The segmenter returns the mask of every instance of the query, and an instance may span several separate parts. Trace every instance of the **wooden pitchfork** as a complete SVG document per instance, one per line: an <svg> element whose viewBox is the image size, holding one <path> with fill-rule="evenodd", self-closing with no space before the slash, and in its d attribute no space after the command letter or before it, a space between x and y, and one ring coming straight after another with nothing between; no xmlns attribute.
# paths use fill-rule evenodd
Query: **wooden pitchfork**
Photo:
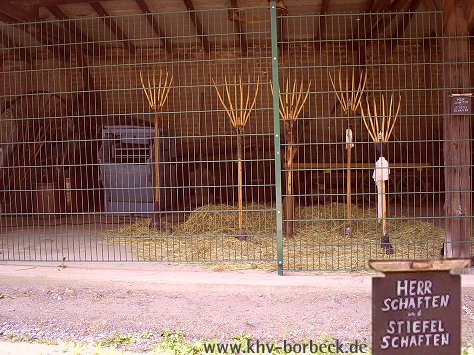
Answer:
<svg viewBox="0 0 474 355"><path fill-rule="evenodd" d="M371 139L379 150L380 156L379 162L382 163L383 153L383 145L388 142L391 136L400 111L401 101L401 95L399 98L397 108L395 109L393 94L391 94L389 106L387 108L384 95L382 93L381 98L381 110L380 115L378 115L377 108L377 103L374 97L373 102L373 112L371 111L369 99L366 97L366 102L367 112L364 111L363 105L361 105L361 111L365 127ZM386 215L386 191L385 180L377 181L379 198L381 198L382 226L382 247L386 254L394 254L393 246L391 245L387 228ZM384 168L388 169L388 161L387 166L383 167L376 164L376 169Z"/></svg>
<svg viewBox="0 0 474 355"><path fill-rule="evenodd" d="M167 100L171 85L173 80L173 76L169 76L168 71L164 76L162 70L160 71L158 79L155 70L153 70L152 74L147 74L146 83L140 70L140 78L141 84L150 108L154 113L154 154L154 213L150 223L150 228L158 228L160 224L160 217L159 213L161 209L160 199L159 164L159 127L161 123L161 112Z"/></svg>
<svg viewBox="0 0 474 355"><path fill-rule="evenodd" d="M279 93L279 109L280 117L284 122L286 142L285 156L286 162L286 189L287 195L284 199L284 203L285 227L283 232L286 237L293 237L293 231L294 207L293 184L293 163L298 147L295 143L294 127L297 119L303 108L308 98L312 82L310 81L306 89L303 92L303 80L298 87L296 78L293 82L292 88L287 78L283 93L280 86ZM273 85L271 85L271 90L273 95Z"/></svg>
<svg viewBox="0 0 474 355"><path fill-rule="evenodd" d="M352 232L351 221L351 159L353 143L352 142L352 132L349 121L349 116L354 114L360 105L361 100L367 80L367 70L361 70L357 84L355 78L355 70L352 71L350 80L347 74L343 83L341 70L338 70L338 80L336 84L330 72L329 73L330 81L335 92L342 109L347 117L346 140L346 150L347 154L346 165L346 211L347 219L345 231L345 236L350 236Z"/></svg>
<svg viewBox="0 0 474 355"><path fill-rule="evenodd" d="M238 225L237 238L240 240L246 240L246 230L243 226L243 170L242 166L243 146L242 141L244 128L248 122L251 113L255 106L259 90L259 75L257 78L255 93L251 103L250 102L250 88L245 92L241 76L234 75L233 82L229 84L225 75L224 80L224 91L222 95L213 78L212 82L217 93L219 101L224 109L229 119L237 134L237 149L238 171ZM250 83L250 76L247 81Z"/></svg>

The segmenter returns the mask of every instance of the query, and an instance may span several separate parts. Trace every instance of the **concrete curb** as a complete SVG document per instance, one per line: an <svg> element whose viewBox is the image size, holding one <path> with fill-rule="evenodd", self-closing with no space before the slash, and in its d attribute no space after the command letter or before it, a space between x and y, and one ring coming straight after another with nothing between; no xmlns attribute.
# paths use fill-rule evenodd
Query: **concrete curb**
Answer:
<svg viewBox="0 0 474 355"><path fill-rule="evenodd" d="M87 263L68 263L65 268L60 267L60 262L11 262L0 265L0 283L15 285L51 286L58 285L73 287L78 284L114 288L122 288L142 290L182 291L186 290L195 291L230 290L229 292L259 290L278 290L282 288L290 288L295 292L302 292L337 289L344 287L346 292L354 292L371 293L371 279L378 274L372 273L357 274L345 273L285 273L285 276L279 276L274 272L267 272L256 270L247 270L227 272L216 272L189 265L173 265L157 263L99 263L95 262ZM469 274L462 274L462 288L474 288L474 276Z"/></svg>

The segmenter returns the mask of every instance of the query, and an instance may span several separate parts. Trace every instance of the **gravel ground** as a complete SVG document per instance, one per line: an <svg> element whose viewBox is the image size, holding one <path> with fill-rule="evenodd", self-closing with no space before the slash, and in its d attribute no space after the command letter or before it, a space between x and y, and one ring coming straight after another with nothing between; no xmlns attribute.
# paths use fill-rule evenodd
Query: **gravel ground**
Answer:
<svg viewBox="0 0 474 355"><path fill-rule="evenodd" d="M77 342L89 342L107 339L115 331L120 334L134 334L136 342L127 346L128 351L147 351L165 329L182 330L189 340L205 338L228 340L231 336L244 333L252 335L253 339L278 341L284 339L295 342L327 336L342 340L357 340L370 343L371 319L371 305L370 276L352 275L309 276L305 279L301 276L286 276L266 275L260 272L232 273L201 272L195 269L179 268L177 274L172 266L165 270L170 274L170 281L175 274L176 282L171 281L167 284L141 280L144 274L139 270L116 270L117 274L127 275L123 283L109 279L111 274L103 273L103 281L87 279L87 273L82 280L80 270L68 277L68 269L44 268L33 272L16 274L9 270L0 273L0 341L13 337L33 338L55 341L68 339ZM464 287L463 292L463 303L467 307L463 314L463 326L464 338L474 338L474 288ZM150 331L154 336L149 339L142 339L139 334ZM192 281L207 276L208 283ZM299 285L292 277L305 281ZM179 283L188 277L190 284ZM102 270L91 271L97 277ZM235 282L234 275L245 282ZM266 281L259 285L259 277ZM53 273L61 273L60 279Z"/></svg>

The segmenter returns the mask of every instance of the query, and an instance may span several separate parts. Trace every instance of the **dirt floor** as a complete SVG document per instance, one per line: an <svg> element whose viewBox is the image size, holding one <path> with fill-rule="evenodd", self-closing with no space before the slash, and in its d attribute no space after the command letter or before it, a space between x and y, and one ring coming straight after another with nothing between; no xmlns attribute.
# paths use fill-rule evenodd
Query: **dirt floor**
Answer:
<svg viewBox="0 0 474 355"><path fill-rule="evenodd" d="M210 272L198 267L149 263L71 263L64 265L56 263L7 263L0 266L0 341L13 336L17 337L88 342L108 337L115 331L121 334L135 334L137 342L129 346L130 351L148 350L154 339L142 339L138 336L147 331L159 336L165 329L182 330L190 340L204 338L227 340L234 335L245 333L256 339L278 341L286 339L292 341L308 340L326 336L342 340L357 340L370 343L371 321L371 280L374 274L287 274L283 276L256 270L229 272ZM462 276L463 288L463 339L474 338L474 276L467 274Z"/></svg>

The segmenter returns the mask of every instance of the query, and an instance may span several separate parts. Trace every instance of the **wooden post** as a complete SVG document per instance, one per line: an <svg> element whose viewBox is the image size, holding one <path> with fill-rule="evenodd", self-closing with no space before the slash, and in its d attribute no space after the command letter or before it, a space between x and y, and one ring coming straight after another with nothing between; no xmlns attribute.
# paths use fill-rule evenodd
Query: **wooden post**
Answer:
<svg viewBox="0 0 474 355"><path fill-rule="evenodd" d="M351 215L352 215L351 208L351 166L352 144L352 139L346 143L347 156L346 167L346 219L347 217L345 232L345 236L350 237L352 232ZM347 130L351 130L349 123L347 126ZM352 133L349 134L352 135Z"/></svg>
<svg viewBox="0 0 474 355"><path fill-rule="evenodd" d="M467 17L471 12L473 5L471 1L455 0L444 0L443 5L444 17L443 26L442 47L444 62L443 76L445 89L444 102L444 115L443 130L444 138L443 153L444 157L445 197L444 209L445 213L445 235L444 256L451 258L470 257L470 239L472 230L471 213L471 182L469 169L471 164L470 137L470 120L468 115L452 115L450 111L450 94L466 92L470 87L468 20Z"/></svg>
<svg viewBox="0 0 474 355"><path fill-rule="evenodd" d="M155 199L155 204L159 204L160 197L159 166L159 159L160 161L159 153L159 113L155 113L154 124L154 161L155 159L154 165L155 177L154 175L155 190L154 201ZM155 212L159 211L155 209Z"/></svg>
<svg viewBox="0 0 474 355"><path fill-rule="evenodd" d="M237 239L242 240L247 240L247 232L244 227L244 215L243 192L243 187L242 164L242 137L244 126L239 124L236 128L237 134L237 180L239 212L238 213L239 228L237 231Z"/></svg>
<svg viewBox="0 0 474 355"><path fill-rule="evenodd" d="M386 183L385 181L381 181L381 190L380 192L382 196L382 232L384 236L387 235L387 225L386 214L387 216L386 210L387 212L386 203Z"/></svg>
<svg viewBox="0 0 474 355"><path fill-rule="evenodd" d="M286 142L287 140L286 153L287 168L286 175L286 192L287 196L285 196L284 201L284 224L285 222L284 235L285 237L289 238L293 237L294 229L294 225L293 221L294 217L294 207L293 184L293 159L296 152L296 148L294 144L293 132L294 122L285 122L286 132Z"/></svg>

